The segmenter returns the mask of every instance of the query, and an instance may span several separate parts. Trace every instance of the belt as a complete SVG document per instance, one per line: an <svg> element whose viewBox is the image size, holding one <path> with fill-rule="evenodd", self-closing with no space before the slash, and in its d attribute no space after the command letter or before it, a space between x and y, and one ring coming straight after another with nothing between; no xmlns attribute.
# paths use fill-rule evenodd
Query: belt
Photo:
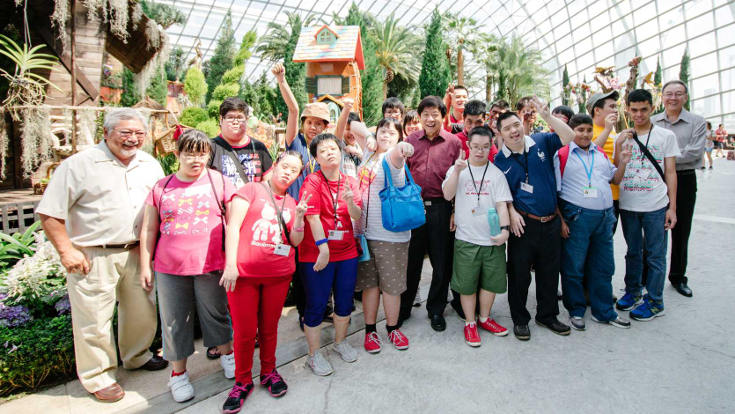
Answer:
<svg viewBox="0 0 735 414"><path fill-rule="evenodd" d="M517 210L521 215L526 216L530 218L542 222L540 223L545 223L550 221L554 219L557 215L556 211L552 214L547 216L538 216L519 210Z"/></svg>
<svg viewBox="0 0 735 414"><path fill-rule="evenodd" d="M88 246L90 247L106 249L130 249L138 246L140 243L139 241L135 241L133 242L122 244L106 244L94 246Z"/></svg>
<svg viewBox="0 0 735 414"><path fill-rule="evenodd" d="M446 199L442 197L437 197L439 198L432 198L424 199L423 202L425 206L431 206L434 204L445 204L450 202L446 200Z"/></svg>

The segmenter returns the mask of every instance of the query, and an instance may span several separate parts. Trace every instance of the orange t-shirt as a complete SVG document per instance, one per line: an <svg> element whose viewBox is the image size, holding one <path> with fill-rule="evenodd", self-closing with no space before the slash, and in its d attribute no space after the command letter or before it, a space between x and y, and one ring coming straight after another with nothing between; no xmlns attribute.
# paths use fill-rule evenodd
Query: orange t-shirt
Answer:
<svg viewBox="0 0 735 414"><path fill-rule="evenodd" d="M611 163L614 164L614 146L617 135L615 131L611 131L606 141L602 147ZM597 139L604 129L605 128L597 125L593 125L593 141ZM613 200L619 200L619 186L614 184L610 184L612 193Z"/></svg>

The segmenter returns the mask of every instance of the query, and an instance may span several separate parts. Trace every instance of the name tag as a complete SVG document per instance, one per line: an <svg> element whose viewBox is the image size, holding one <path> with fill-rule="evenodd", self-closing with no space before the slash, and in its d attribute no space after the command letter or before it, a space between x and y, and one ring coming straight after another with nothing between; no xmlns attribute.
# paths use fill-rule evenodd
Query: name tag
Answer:
<svg viewBox="0 0 735 414"><path fill-rule="evenodd" d="M286 244L277 244L274 250L274 254L281 256L289 256L291 248L291 246Z"/></svg>
<svg viewBox="0 0 735 414"><path fill-rule="evenodd" d="M596 188L592 187L584 187L583 190L583 194L584 198L597 198L598 196L598 191Z"/></svg>
<svg viewBox="0 0 735 414"><path fill-rule="evenodd" d="M477 207L472 208L472 215L475 216L484 216L486 212L479 206L475 206Z"/></svg>
<svg viewBox="0 0 735 414"><path fill-rule="evenodd" d="M328 235L328 240L332 241L333 240L343 240L344 235L344 231L336 230L329 230Z"/></svg>
<svg viewBox="0 0 735 414"><path fill-rule="evenodd" d="M520 188L522 190L532 194L533 192L533 186L525 182L521 182Z"/></svg>

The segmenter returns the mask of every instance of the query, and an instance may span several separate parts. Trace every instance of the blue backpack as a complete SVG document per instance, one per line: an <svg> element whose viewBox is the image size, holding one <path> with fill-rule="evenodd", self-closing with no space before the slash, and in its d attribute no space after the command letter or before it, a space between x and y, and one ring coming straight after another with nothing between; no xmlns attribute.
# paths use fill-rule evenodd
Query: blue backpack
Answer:
<svg viewBox="0 0 735 414"><path fill-rule="evenodd" d="M403 187L398 188L393 184L391 172L386 159L384 157L382 164L385 176L384 184L385 188L378 193L381 200L382 219L382 223L385 229L395 232L400 232L414 229L421 226L425 223L425 212L423 200L421 196L421 187L414 182L407 165L404 164L406 175L406 183Z"/></svg>

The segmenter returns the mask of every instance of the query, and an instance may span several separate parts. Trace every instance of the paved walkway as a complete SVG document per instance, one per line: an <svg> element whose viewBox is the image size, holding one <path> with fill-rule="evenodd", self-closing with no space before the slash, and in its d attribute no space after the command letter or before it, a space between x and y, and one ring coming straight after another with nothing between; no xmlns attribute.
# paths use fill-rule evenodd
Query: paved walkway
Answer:
<svg viewBox="0 0 735 414"><path fill-rule="evenodd" d="M497 338L481 333L483 345L472 349L463 343L462 323L448 307L446 332L433 333L422 309L414 308L414 315L402 328L411 341L411 349L402 352L386 346L380 354L370 355L361 350L363 336L361 314L355 315L349 342L360 350L358 362L346 365L332 351L326 352L336 371L330 377L315 377L304 365L305 346L291 313L280 323L284 338L279 346L279 370L290 386L288 394L275 401L259 386L246 402L244 413L447 413L493 412L598 413L642 412L649 413L735 413L735 379L735 336L730 329L734 323L735 278L733 251L735 236L735 162L716 159L715 170L698 172L699 190L690 250L688 275L694 298L681 297L667 284L665 290L666 315L651 322L634 322L630 331L598 325L587 318L587 331L560 337L531 323L532 340L522 343L512 336ZM84 394L76 381L0 406L0 413L34 413L153 412L218 413L232 383L223 379L216 363L209 363L198 354L198 371L193 374L198 399L186 406L173 403L165 387L165 373L128 373L124 384L129 396L118 404L103 405ZM624 286L623 277L625 244L619 231L615 238L616 274L614 280L615 293ZM502 325L511 326L506 295L499 295L493 315ZM378 325L379 334L385 338L384 322ZM532 287L528 307L535 306ZM569 317L562 309L560 319Z"/></svg>

